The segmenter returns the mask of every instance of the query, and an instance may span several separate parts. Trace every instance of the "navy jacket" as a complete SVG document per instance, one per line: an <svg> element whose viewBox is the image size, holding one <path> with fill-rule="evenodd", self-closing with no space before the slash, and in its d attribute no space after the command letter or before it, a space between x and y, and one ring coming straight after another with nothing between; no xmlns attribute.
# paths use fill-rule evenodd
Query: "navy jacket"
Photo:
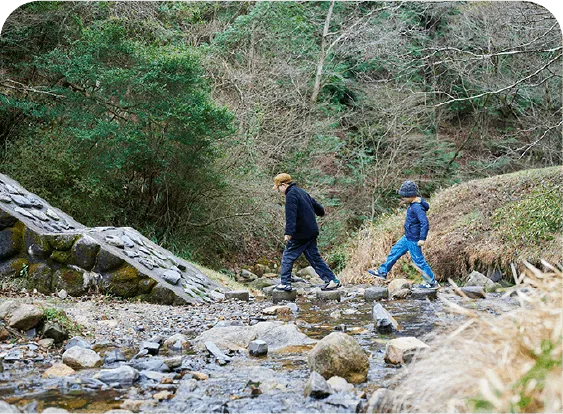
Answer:
<svg viewBox="0 0 563 414"><path fill-rule="evenodd" d="M413 241L426 240L429 229L429 225L426 213L430 207L428 203L423 198L420 202L415 202L410 204L407 210L405 224L404 222L405 235L408 241Z"/></svg>
<svg viewBox="0 0 563 414"><path fill-rule="evenodd" d="M286 198L285 212L286 218L285 235L290 235L293 239L302 240L312 239L318 236L319 231L315 216L324 216L325 212L323 207L304 190L292 183L287 189L285 194Z"/></svg>

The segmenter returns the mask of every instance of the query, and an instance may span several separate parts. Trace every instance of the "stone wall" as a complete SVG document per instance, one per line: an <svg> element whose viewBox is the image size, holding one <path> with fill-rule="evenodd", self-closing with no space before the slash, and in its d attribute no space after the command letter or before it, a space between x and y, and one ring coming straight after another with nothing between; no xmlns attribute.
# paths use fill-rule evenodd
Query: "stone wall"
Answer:
<svg viewBox="0 0 563 414"><path fill-rule="evenodd" d="M210 280L194 266L155 244L132 228L99 227L87 228L60 210L51 206L44 200L22 188L17 182L0 173L0 278L23 278L26 285L46 294L64 290L72 296L80 296L95 291L125 298L137 298L144 301L167 304L179 304L198 301L212 301L222 297L221 287Z"/></svg>

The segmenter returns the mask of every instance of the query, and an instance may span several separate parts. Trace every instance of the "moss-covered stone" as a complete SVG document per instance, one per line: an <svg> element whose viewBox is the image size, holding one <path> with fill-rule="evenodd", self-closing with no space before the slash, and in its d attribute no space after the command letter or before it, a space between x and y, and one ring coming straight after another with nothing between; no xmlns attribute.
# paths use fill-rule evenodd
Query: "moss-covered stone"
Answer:
<svg viewBox="0 0 563 414"><path fill-rule="evenodd" d="M13 259L0 262L0 276L10 278L25 277L28 270L28 261L26 258L18 257Z"/></svg>
<svg viewBox="0 0 563 414"><path fill-rule="evenodd" d="M55 250L51 253L50 257L52 260L62 264L74 264L73 257L71 251L65 251Z"/></svg>
<svg viewBox="0 0 563 414"><path fill-rule="evenodd" d="M22 250L23 244L23 232L24 228L25 228L21 222L19 222L14 226L0 231L0 260L5 260L15 256Z"/></svg>
<svg viewBox="0 0 563 414"><path fill-rule="evenodd" d="M177 298L175 292L159 283L158 283L149 293L140 297L141 300L151 303L156 303L160 304L171 305L175 303Z"/></svg>
<svg viewBox="0 0 563 414"><path fill-rule="evenodd" d="M3 230L9 227L12 227L18 220L17 218L11 215L3 210L0 209L0 230Z"/></svg>
<svg viewBox="0 0 563 414"><path fill-rule="evenodd" d="M49 257L52 251L52 248L48 240L47 236L39 234L29 228L26 228L23 237L26 251L32 259L45 259Z"/></svg>
<svg viewBox="0 0 563 414"><path fill-rule="evenodd" d="M76 233L72 234L65 233L65 234L48 235L46 236L52 248L56 250L62 250L60 251L70 250L75 242L81 235Z"/></svg>
<svg viewBox="0 0 563 414"><path fill-rule="evenodd" d="M86 270L91 270L96 262L96 257L100 249L100 245L92 238L86 235L85 235L75 242L71 249L73 260L76 265Z"/></svg>
<svg viewBox="0 0 563 414"><path fill-rule="evenodd" d="M137 269L129 265L124 265L118 269L104 274L103 277L104 282L103 285L105 292L121 297L126 298L135 297L140 293L139 288L139 282L141 278Z"/></svg>
<svg viewBox="0 0 563 414"><path fill-rule="evenodd" d="M143 294L148 293L152 292L151 291L157 283L156 280L152 279L148 277L144 277L139 280L139 285L138 283L139 288L139 292Z"/></svg>
<svg viewBox="0 0 563 414"><path fill-rule="evenodd" d="M96 263L93 270L98 273L103 273L115 269L119 267L123 264L124 260L123 259L104 249L100 249L98 255Z"/></svg>
<svg viewBox="0 0 563 414"><path fill-rule="evenodd" d="M40 292L44 294L48 294L53 292L53 271L47 264L43 263L38 263L34 264L30 264L28 268L27 273L28 287L31 289L36 289Z"/></svg>
<svg viewBox="0 0 563 414"><path fill-rule="evenodd" d="M74 296L80 296L86 293L86 289L84 287L84 278L82 272L73 269L67 268L63 268L55 271L53 278L53 286L54 290L59 290L64 289L69 295Z"/></svg>

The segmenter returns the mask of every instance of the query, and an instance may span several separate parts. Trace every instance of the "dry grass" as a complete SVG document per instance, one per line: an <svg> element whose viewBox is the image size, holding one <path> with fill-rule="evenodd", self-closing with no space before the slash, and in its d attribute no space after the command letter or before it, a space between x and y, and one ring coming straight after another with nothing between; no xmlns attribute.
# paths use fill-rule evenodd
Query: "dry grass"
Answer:
<svg viewBox="0 0 563 414"><path fill-rule="evenodd" d="M463 277L472 270L483 272L497 268L510 277L512 263L521 263L524 259L538 265L541 258L553 263L562 263L561 248L563 241L560 227L546 228L545 221L556 222L561 220L561 204L563 200L563 169L559 166L542 169L522 171L515 173L462 183L438 192L429 201L431 207L428 213L430 231L424 253L438 280ZM405 212L401 210L398 214L380 218L376 223L368 223L353 242L348 255L347 266L341 273L341 279L347 283L357 283L371 280L365 273L368 268L378 265L384 261L392 245L403 233L403 224ZM395 275L407 276L412 266L402 266L409 262L405 257L392 268ZM536 219L536 215L542 213L544 200L537 197L542 192L555 196L545 200L545 207L551 206L551 217Z"/></svg>
<svg viewBox="0 0 563 414"><path fill-rule="evenodd" d="M498 316L467 309L450 303L451 310L467 317L466 321L452 333L439 335L430 342L430 350L421 354L409 365L403 381L394 390L393 412L561 412L563 408L562 401L562 336L563 324L562 301L562 272L544 261L543 265L550 271L544 273L528 263L525 272L516 278L518 283L514 289L522 304L518 309Z"/></svg>

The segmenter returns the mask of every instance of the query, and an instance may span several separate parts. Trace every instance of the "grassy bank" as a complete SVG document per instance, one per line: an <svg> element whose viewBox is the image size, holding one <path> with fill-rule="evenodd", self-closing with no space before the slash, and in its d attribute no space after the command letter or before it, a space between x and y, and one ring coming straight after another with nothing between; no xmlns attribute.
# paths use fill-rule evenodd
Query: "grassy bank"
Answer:
<svg viewBox="0 0 563 414"><path fill-rule="evenodd" d="M507 280L511 278L511 264L519 264L524 260L539 265L541 258L553 263L562 263L562 232L563 218L562 205L563 195L563 170L561 166L525 171L466 182L437 192L429 201L431 207L428 213L430 232L424 252L438 279L461 278L473 269L485 273L499 269ZM383 217L365 226L353 242L348 253L347 267L342 272L342 279L348 282L360 282L366 279L365 270L384 261L392 245L403 233L404 209L395 214ZM394 267L392 275L416 276L418 273L410 263L407 257L403 257Z"/></svg>

